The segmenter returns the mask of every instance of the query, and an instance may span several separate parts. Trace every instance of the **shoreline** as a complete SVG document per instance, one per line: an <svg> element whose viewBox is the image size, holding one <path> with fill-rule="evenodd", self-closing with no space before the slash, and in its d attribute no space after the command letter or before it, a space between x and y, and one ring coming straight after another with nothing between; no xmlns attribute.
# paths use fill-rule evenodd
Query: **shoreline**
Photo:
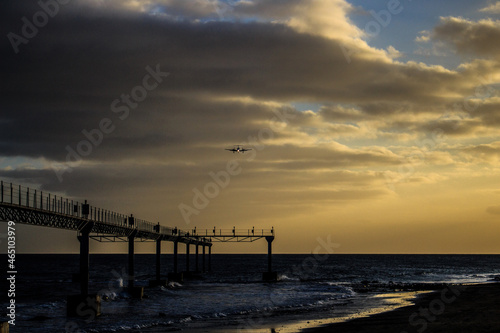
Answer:
<svg viewBox="0 0 500 333"><path fill-rule="evenodd" d="M271 332L282 333L289 333L306 332L306 329L314 330L325 325L330 325L369 317L378 314L394 311L402 307L413 305L416 298L424 294L432 293L432 290L415 290L413 291L388 291L383 293L373 292L364 293L355 300L346 299L344 303L333 307L328 313L323 311L314 313L304 314L291 314L283 316L271 316L262 318L258 316L240 321L240 325L235 324L234 320L223 325L217 324L213 326L195 322L191 323L186 327L182 328L182 332L189 333L218 333L222 332L267 333ZM154 332L160 332L160 330L154 330Z"/></svg>
<svg viewBox="0 0 500 333"><path fill-rule="evenodd" d="M479 284L463 285L455 285L428 293L422 295L415 299L414 304L398 308L394 310L373 315L368 317L360 318L338 323L323 325L317 327L304 329L298 332L305 333L388 333L439 332L465 332L469 333L482 332L500 332L500 283L493 282Z"/></svg>
<svg viewBox="0 0 500 333"><path fill-rule="evenodd" d="M239 331L237 326L229 325L220 327L186 327L182 331L186 333L207 333L223 332L268 333L272 332L281 333L417 333L430 332L453 333L500 332L500 282L488 282L476 284L450 285L440 289L421 291L402 291L369 296L375 298L382 298L388 301L385 305L373 307L358 313L347 313L343 315L333 314L327 318L283 320L285 318L276 318L253 328L244 328Z"/></svg>

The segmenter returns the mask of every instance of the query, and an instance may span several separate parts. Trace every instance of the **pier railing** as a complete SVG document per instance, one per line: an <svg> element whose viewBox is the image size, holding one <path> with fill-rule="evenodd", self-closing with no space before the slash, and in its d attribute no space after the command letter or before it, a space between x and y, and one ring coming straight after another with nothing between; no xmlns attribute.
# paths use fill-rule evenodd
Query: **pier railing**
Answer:
<svg viewBox="0 0 500 333"><path fill-rule="evenodd" d="M235 229L237 228L229 229L220 229L214 228L212 229L193 229L191 232L193 236L197 236L212 237L216 236L223 237L233 237L235 236L242 237L246 236L251 237L256 237L275 236L274 228L270 229Z"/></svg>
<svg viewBox="0 0 500 333"><path fill-rule="evenodd" d="M137 218L132 215L121 214L114 211L92 206L84 202L43 191L16 184L0 181L0 204L9 205L31 209L44 212L69 216L69 217L80 218L112 225L137 229L142 231L179 236L189 236L189 232L178 229L163 226ZM87 204L88 210L83 208Z"/></svg>

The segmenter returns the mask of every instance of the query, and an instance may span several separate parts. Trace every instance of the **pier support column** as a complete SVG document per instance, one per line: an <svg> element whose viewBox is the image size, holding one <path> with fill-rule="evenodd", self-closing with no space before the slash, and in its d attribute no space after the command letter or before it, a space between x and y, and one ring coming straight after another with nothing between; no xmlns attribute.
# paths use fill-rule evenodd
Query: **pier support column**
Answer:
<svg viewBox="0 0 500 333"><path fill-rule="evenodd" d="M208 246L208 250L209 248L208 255L208 270L210 273L212 269L211 266L211 250L212 244L211 244L209 245Z"/></svg>
<svg viewBox="0 0 500 333"><path fill-rule="evenodd" d="M128 287L133 289L134 285L135 276L134 265L134 246L135 244L134 239L137 232L135 231L129 236L128 237Z"/></svg>
<svg viewBox="0 0 500 333"><path fill-rule="evenodd" d="M89 221L81 228L78 238L80 245L80 272L79 276L80 282L80 294L76 295L71 295L67 297L67 317L79 317L87 319L93 319L100 315L100 308L101 304L99 295L93 294L89 294L89 236L94 224L93 222Z"/></svg>
<svg viewBox="0 0 500 333"><path fill-rule="evenodd" d="M190 242L186 243L186 273L189 273L190 271Z"/></svg>
<svg viewBox="0 0 500 333"><path fill-rule="evenodd" d="M263 280L265 281L274 282L278 280L278 276L277 272L272 271L272 241L274 240L274 236L266 236L265 238L268 244L268 271L264 273L263 274Z"/></svg>
<svg viewBox="0 0 500 333"><path fill-rule="evenodd" d="M150 280L149 282L149 286L151 287L161 285L159 286L164 286L168 285L166 280L161 280L161 239L157 239L156 242L156 279L154 280Z"/></svg>
<svg viewBox="0 0 500 333"><path fill-rule="evenodd" d="M202 245L202 271L205 272L205 254L206 256L205 249L205 245Z"/></svg>
<svg viewBox="0 0 500 333"><path fill-rule="evenodd" d="M156 242L156 280L159 281L160 281L161 275L161 239L158 239Z"/></svg>
<svg viewBox="0 0 500 333"><path fill-rule="evenodd" d="M137 234L137 230L134 230L128 237L128 285L127 290L131 297L136 298L142 299L143 295L143 287L134 287L135 278L134 259L134 253L135 237ZM129 217L129 222L132 226L134 222L130 223L130 219L134 217Z"/></svg>
<svg viewBox="0 0 500 333"><path fill-rule="evenodd" d="M174 259L173 257L174 263L174 273L178 273L178 243L176 240L174 243Z"/></svg>
<svg viewBox="0 0 500 333"><path fill-rule="evenodd" d="M268 272L272 272L272 242L274 239L274 237L272 236L270 237L266 237L266 241L268 242Z"/></svg>
<svg viewBox="0 0 500 333"><path fill-rule="evenodd" d="M195 247L195 272L198 273L199 271L199 244L196 244Z"/></svg>
<svg viewBox="0 0 500 333"><path fill-rule="evenodd" d="M80 243L80 285L81 295L84 296L88 295L89 289L89 249L90 251L89 244L90 241L89 236L91 231L94 223L89 221L81 231L79 236L77 236Z"/></svg>
<svg viewBox="0 0 500 333"><path fill-rule="evenodd" d="M182 283L183 281L183 273L179 273L178 270L178 241L174 241L173 246L174 244L173 263L173 272L168 274L168 280L171 281Z"/></svg>

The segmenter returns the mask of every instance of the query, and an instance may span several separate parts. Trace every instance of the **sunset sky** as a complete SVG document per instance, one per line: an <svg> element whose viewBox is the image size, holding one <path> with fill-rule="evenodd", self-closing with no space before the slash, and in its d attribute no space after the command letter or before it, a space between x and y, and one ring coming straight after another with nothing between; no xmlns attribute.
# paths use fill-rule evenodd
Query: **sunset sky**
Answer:
<svg viewBox="0 0 500 333"><path fill-rule="evenodd" d="M311 253L323 242L337 243L336 253L500 253L500 1L362 0L69 0L43 0L45 11L38 2L9 0L0 2L1 46L0 178L88 201L93 205L183 229L275 227L277 237L273 245L276 253ZM75 232L19 226L17 250L27 252L79 251ZM267 252L263 240L252 244L216 244L214 252ZM126 244L92 244L93 251L126 251ZM224 149L237 144L254 150L236 155ZM153 244L140 244L140 251L153 251Z"/></svg>

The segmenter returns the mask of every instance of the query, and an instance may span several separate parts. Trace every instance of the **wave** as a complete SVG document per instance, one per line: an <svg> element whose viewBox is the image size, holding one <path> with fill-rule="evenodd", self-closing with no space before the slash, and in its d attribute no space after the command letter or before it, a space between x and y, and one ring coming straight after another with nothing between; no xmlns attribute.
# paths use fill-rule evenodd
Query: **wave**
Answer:
<svg viewBox="0 0 500 333"><path fill-rule="evenodd" d="M170 289L178 288L183 286L182 284L174 281L170 281L167 286Z"/></svg>
<svg viewBox="0 0 500 333"><path fill-rule="evenodd" d="M278 281L295 281L297 282L301 280L298 278L288 277L287 275L283 274L278 274Z"/></svg>

